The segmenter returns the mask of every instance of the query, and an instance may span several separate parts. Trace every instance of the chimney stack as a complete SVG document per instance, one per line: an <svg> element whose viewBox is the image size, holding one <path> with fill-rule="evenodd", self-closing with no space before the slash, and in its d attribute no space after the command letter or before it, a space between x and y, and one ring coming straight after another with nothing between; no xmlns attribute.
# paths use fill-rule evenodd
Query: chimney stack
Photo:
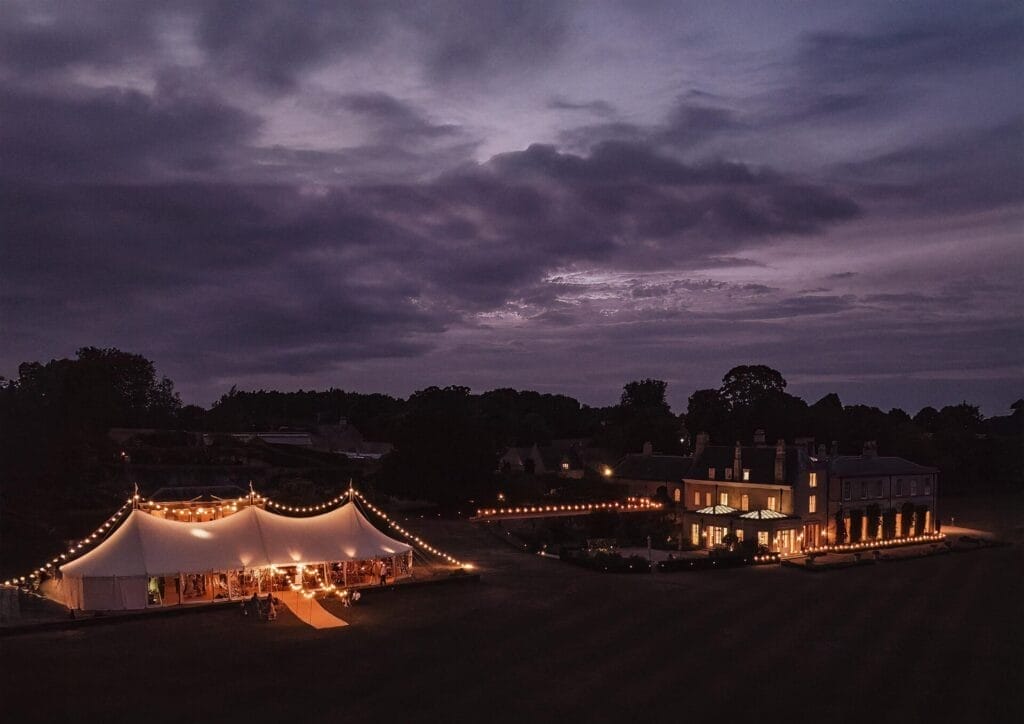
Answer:
<svg viewBox="0 0 1024 724"><path fill-rule="evenodd" d="M838 456L839 445L838 441L833 440L831 443L831 451L830 456L834 458Z"/></svg>
<svg viewBox="0 0 1024 724"><path fill-rule="evenodd" d="M742 480L742 447L740 441L736 441L734 451L733 474L733 480Z"/></svg>
<svg viewBox="0 0 1024 724"><path fill-rule="evenodd" d="M652 443L648 441L643 444L642 451L643 456L649 456L653 454L653 447Z"/></svg>
<svg viewBox="0 0 1024 724"><path fill-rule="evenodd" d="M774 473L775 482L784 482L785 476L785 456L786 452L784 439L779 439L776 444L775 467Z"/></svg>
<svg viewBox="0 0 1024 724"><path fill-rule="evenodd" d="M766 434L764 429L757 429L754 433L754 444L757 446L765 446L766 442Z"/></svg>
<svg viewBox="0 0 1024 724"><path fill-rule="evenodd" d="M709 434L705 432L697 433L693 454L694 459L699 458L709 444Z"/></svg>

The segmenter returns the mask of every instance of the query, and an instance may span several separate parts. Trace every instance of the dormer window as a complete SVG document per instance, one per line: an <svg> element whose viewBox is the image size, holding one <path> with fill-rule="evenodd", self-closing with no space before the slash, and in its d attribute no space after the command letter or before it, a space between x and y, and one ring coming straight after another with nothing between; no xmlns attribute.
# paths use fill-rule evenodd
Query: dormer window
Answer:
<svg viewBox="0 0 1024 724"><path fill-rule="evenodd" d="M733 476L732 474L733 472L732 468L726 468L725 471L725 480L730 481L728 480L732 480Z"/></svg>
<svg viewBox="0 0 1024 724"><path fill-rule="evenodd" d="M751 473L750 469L744 469L742 473L743 475L743 481L750 481L751 477Z"/></svg>
<svg viewBox="0 0 1024 724"><path fill-rule="evenodd" d="M708 471L708 479L713 480L716 478L716 468L712 467L710 467Z"/></svg>

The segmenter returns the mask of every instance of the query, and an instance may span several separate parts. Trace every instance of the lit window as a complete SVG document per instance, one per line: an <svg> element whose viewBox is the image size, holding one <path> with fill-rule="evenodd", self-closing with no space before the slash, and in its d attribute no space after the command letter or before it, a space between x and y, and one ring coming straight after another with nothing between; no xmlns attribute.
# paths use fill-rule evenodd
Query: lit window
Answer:
<svg viewBox="0 0 1024 724"><path fill-rule="evenodd" d="M700 544L700 525L694 522L691 526L691 543L696 546Z"/></svg>
<svg viewBox="0 0 1024 724"><path fill-rule="evenodd" d="M734 532L738 541L743 541L744 539L744 533L743 529L736 529Z"/></svg>
<svg viewBox="0 0 1024 724"><path fill-rule="evenodd" d="M564 462L560 465L564 471L568 471L570 469L570 465L568 462Z"/></svg>
<svg viewBox="0 0 1024 724"><path fill-rule="evenodd" d="M709 491L705 495L705 505L709 507L712 505L712 495Z"/></svg>
<svg viewBox="0 0 1024 724"><path fill-rule="evenodd" d="M719 504L723 506L728 506L728 493L722 491L719 495Z"/></svg>
<svg viewBox="0 0 1024 724"><path fill-rule="evenodd" d="M742 494L741 499L741 509L745 511L749 510L749 494Z"/></svg>
<svg viewBox="0 0 1024 724"><path fill-rule="evenodd" d="M769 541L768 531L758 531L757 536L758 544L761 545L767 546Z"/></svg>
<svg viewBox="0 0 1024 724"><path fill-rule="evenodd" d="M681 502L682 492L681 488L675 488L673 494L674 502L678 503Z"/></svg>
<svg viewBox="0 0 1024 724"><path fill-rule="evenodd" d="M708 478L712 480L714 480L716 476L716 470L714 467L710 467L708 473Z"/></svg>
<svg viewBox="0 0 1024 724"><path fill-rule="evenodd" d="M811 489L817 487L817 472L809 472L809 479L808 484Z"/></svg>
<svg viewBox="0 0 1024 724"><path fill-rule="evenodd" d="M771 511L776 511L777 507L777 498L774 496L769 496L767 500L767 509Z"/></svg>
<svg viewBox="0 0 1024 724"><path fill-rule="evenodd" d="M812 514L816 512L816 496L812 495L808 498L808 512Z"/></svg>
<svg viewBox="0 0 1024 724"><path fill-rule="evenodd" d="M694 506L696 507L700 507L700 492L698 491L694 491Z"/></svg>
<svg viewBox="0 0 1024 724"><path fill-rule="evenodd" d="M743 472L743 480L745 481L749 481L750 479L750 470L748 469L744 469Z"/></svg>

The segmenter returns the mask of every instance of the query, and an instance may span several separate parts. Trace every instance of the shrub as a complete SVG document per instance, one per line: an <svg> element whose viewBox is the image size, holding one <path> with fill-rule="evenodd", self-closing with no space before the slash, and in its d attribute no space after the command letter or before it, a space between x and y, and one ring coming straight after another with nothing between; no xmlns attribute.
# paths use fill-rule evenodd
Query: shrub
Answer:
<svg viewBox="0 0 1024 724"><path fill-rule="evenodd" d="M926 513L928 512L928 505L922 505L915 508L915 518L914 531L917 536L924 534L925 530Z"/></svg>
<svg viewBox="0 0 1024 724"><path fill-rule="evenodd" d="M866 507L867 533L867 538L874 538L878 536L878 530L881 523L881 510L879 504L871 504Z"/></svg>
<svg viewBox="0 0 1024 724"><path fill-rule="evenodd" d="M853 509L849 511L850 521L850 539L851 543L855 543L860 542L861 536L863 513L860 509Z"/></svg>
<svg viewBox="0 0 1024 724"><path fill-rule="evenodd" d="M908 537L912 528L913 518L915 507L912 503L908 501L903 504L901 508L901 519L900 532L903 537Z"/></svg>
<svg viewBox="0 0 1024 724"><path fill-rule="evenodd" d="M885 510L882 517L883 537L887 539L895 538L896 532L896 511L894 508L890 508Z"/></svg>
<svg viewBox="0 0 1024 724"><path fill-rule="evenodd" d="M841 509L835 513L835 527L836 531L835 536L835 542L840 545L845 544L847 539L847 531L845 521L844 511Z"/></svg>

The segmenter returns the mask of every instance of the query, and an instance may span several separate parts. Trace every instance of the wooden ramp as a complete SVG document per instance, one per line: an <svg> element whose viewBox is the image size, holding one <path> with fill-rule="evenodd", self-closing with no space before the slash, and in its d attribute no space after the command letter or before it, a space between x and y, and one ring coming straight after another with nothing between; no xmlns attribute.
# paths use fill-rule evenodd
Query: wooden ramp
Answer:
<svg viewBox="0 0 1024 724"><path fill-rule="evenodd" d="M317 629L333 628L347 626L347 622L338 618L323 608L315 598L307 599L298 592L289 590L274 593L275 597L284 605L288 607L299 620Z"/></svg>

